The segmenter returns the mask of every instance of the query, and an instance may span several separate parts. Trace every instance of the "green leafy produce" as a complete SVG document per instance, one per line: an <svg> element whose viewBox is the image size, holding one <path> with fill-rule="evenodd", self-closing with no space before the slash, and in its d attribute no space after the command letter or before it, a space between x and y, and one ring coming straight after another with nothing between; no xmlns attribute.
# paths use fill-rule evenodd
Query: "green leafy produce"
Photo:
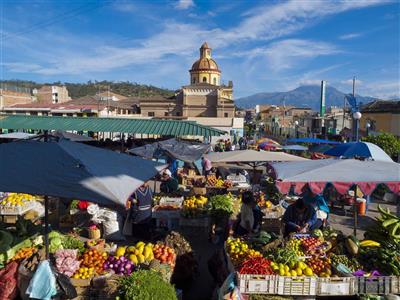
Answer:
<svg viewBox="0 0 400 300"><path fill-rule="evenodd" d="M267 252L266 257L270 259L276 263L289 264L294 263L294 264L298 261L298 257L293 249L285 248L278 248Z"/></svg>
<svg viewBox="0 0 400 300"><path fill-rule="evenodd" d="M57 238L62 238L63 236L62 234L56 231L52 231L48 234L48 238L51 239L55 238L59 237Z"/></svg>
<svg viewBox="0 0 400 300"><path fill-rule="evenodd" d="M85 246L84 242L72 236L66 235L68 236L64 236L62 240L62 247L65 249L78 249L79 252L82 253L85 251Z"/></svg>
<svg viewBox="0 0 400 300"><path fill-rule="evenodd" d="M154 300L158 299L169 300L176 300L177 298L176 293L174 287L170 284L164 281L160 275L153 271L145 270L139 270L126 277L122 277L119 281L120 295L122 299L129 300Z"/></svg>
<svg viewBox="0 0 400 300"><path fill-rule="evenodd" d="M233 211L233 205L232 198L228 195L216 195L212 197L211 197L208 203L209 203L210 207L210 214L214 216L228 216L232 215Z"/></svg>

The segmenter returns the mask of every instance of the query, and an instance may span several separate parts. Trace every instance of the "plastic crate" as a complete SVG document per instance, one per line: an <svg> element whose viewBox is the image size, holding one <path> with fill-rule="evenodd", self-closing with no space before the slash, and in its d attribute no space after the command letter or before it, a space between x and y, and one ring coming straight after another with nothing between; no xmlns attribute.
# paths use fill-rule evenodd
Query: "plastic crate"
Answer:
<svg viewBox="0 0 400 300"><path fill-rule="evenodd" d="M0 214L3 215L22 215L26 213L28 211L36 207L36 201L28 201L24 203L24 206L11 207L9 206L0 206Z"/></svg>
<svg viewBox="0 0 400 300"><path fill-rule="evenodd" d="M289 295L302 296L315 296L317 291L317 279L312 277L296 277L282 276L278 276L277 283L276 293L280 295L291 296Z"/></svg>
<svg viewBox="0 0 400 300"><path fill-rule="evenodd" d="M363 277L357 277L357 293L360 294L372 294L383 295L390 294L391 292L391 276L380 276L378 277L367 278Z"/></svg>
<svg viewBox="0 0 400 300"><path fill-rule="evenodd" d="M317 285L317 296L328 296L332 295L337 296L356 295L356 277L333 277L331 278L318 278Z"/></svg>
<svg viewBox="0 0 400 300"><path fill-rule="evenodd" d="M237 274L238 284L240 292L244 294L276 294L276 275L264 275L242 274Z"/></svg>

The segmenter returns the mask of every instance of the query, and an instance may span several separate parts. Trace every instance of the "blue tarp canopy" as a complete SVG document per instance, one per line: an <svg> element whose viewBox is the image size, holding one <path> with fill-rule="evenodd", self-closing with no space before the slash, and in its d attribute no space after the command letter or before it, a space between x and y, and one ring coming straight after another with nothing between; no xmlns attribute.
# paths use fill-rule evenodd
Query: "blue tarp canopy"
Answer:
<svg viewBox="0 0 400 300"><path fill-rule="evenodd" d="M300 145L287 145L282 147L283 150L300 151L307 151L308 149L307 147Z"/></svg>
<svg viewBox="0 0 400 300"><path fill-rule="evenodd" d="M324 144L341 144L341 142L327 140L316 138L292 138L287 140L287 143L307 143Z"/></svg>
<svg viewBox="0 0 400 300"><path fill-rule="evenodd" d="M327 155L347 158L361 157L364 158L370 158L379 161L387 161L392 162L392 160L388 154L382 149L378 146L372 143L366 142L353 142L349 143L345 143L337 146L324 152Z"/></svg>

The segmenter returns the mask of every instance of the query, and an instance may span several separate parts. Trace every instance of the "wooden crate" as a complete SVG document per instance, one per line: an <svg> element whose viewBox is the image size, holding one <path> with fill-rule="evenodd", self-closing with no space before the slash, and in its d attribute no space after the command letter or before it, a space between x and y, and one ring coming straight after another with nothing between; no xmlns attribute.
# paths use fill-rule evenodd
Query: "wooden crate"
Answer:
<svg viewBox="0 0 400 300"><path fill-rule="evenodd" d="M317 287L317 296L337 296L356 295L356 277L333 277L331 278L318 278Z"/></svg>
<svg viewBox="0 0 400 300"><path fill-rule="evenodd" d="M86 287L90 286L91 282L91 278L87 279L80 279L70 278L71 284L75 286L76 287L83 288L81 287Z"/></svg>
<svg viewBox="0 0 400 300"><path fill-rule="evenodd" d="M281 276L277 276L277 284L276 293L280 295L291 296L291 295L296 296L315 296L317 291L317 279L312 277L297 277Z"/></svg>
<svg viewBox="0 0 400 300"><path fill-rule="evenodd" d="M400 294L400 276L391 276L391 280L390 278L391 284L391 293L394 294Z"/></svg>
<svg viewBox="0 0 400 300"><path fill-rule="evenodd" d="M207 189L204 187L193 187L192 190L194 195L206 195L207 193Z"/></svg>
<svg viewBox="0 0 400 300"><path fill-rule="evenodd" d="M361 277L357 277L357 293L360 294L369 294L386 295L391 293L391 276L380 276L376 277L369 278Z"/></svg>
<svg viewBox="0 0 400 300"><path fill-rule="evenodd" d="M276 294L276 283L277 275L265 275L243 274L237 274L238 284L240 292L244 294Z"/></svg>

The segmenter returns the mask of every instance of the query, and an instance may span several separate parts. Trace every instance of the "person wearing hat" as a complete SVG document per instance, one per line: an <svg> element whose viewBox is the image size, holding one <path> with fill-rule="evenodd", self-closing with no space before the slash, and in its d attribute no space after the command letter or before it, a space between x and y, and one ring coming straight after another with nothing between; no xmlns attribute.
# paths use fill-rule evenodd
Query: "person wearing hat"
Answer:
<svg viewBox="0 0 400 300"><path fill-rule="evenodd" d="M178 180L173 177L172 178L172 174L170 170L167 169L163 171L161 178L162 183L161 183L160 187L160 191L164 193L173 193L177 191L179 186Z"/></svg>

